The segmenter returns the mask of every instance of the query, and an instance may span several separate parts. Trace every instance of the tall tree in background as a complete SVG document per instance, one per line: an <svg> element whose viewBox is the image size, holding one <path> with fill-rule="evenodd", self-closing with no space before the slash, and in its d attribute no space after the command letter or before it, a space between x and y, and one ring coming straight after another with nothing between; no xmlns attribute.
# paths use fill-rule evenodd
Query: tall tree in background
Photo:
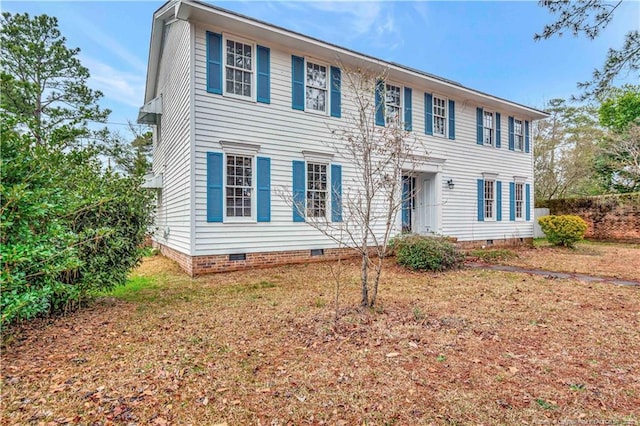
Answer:
<svg viewBox="0 0 640 426"><path fill-rule="evenodd" d="M622 87L609 90L599 109L600 124L609 130L609 135L603 140L600 153L595 164L596 170L602 186L608 191L624 193L640 191L640 85L626 85Z"/></svg>
<svg viewBox="0 0 640 426"><path fill-rule="evenodd" d="M612 20L617 8L622 4L622 0L611 2L606 2L599 0L579 0L575 1L559 0L540 0L539 4L557 16L557 20L553 23L545 26L542 32L534 35L534 40L547 39L555 35L562 36L565 31L570 31L575 37L583 34L594 40L600 33ZM636 27L627 33L622 47L618 49L610 48L602 68L593 71L592 79L578 84L578 88L585 90L579 98L583 100L592 97L602 96L613 84L614 79L625 72L631 77L640 78L640 33Z"/></svg>
<svg viewBox="0 0 640 426"><path fill-rule="evenodd" d="M142 130L132 123L129 123L129 132L135 137L130 141L120 134L111 134L105 148L105 152L109 159L110 165L112 160L115 168L131 176L143 176L151 171L152 163L151 157L151 152L153 145L153 135L151 131L145 129L146 131Z"/></svg>
<svg viewBox="0 0 640 426"><path fill-rule="evenodd" d="M11 323L75 307L88 295L97 290L106 290L125 282L130 271L141 259L141 245L152 223L152 193L140 188L141 179L134 174L127 176L103 165L101 153L96 146L78 144L79 138L90 135L87 120L105 120L109 113L97 105L102 94L91 90L86 84L90 72L77 60L78 49L68 49L53 17L44 16L13 15L4 13L0 30L1 53L0 134L2 149L0 166L0 329Z"/></svg>
<svg viewBox="0 0 640 426"><path fill-rule="evenodd" d="M539 200L589 195L597 192L597 186L594 180L593 162L596 155L597 147L604 134L598 125L597 111L593 107L583 106L569 106L563 99L552 99L545 108L551 115L547 119L534 122L534 155L535 197Z"/></svg>
<svg viewBox="0 0 640 426"><path fill-rule="evenodd" d="M61 35L56 18L45 15L30 17L27 13L13 15L5 11L0 20L0 107L6 113L16 118L19 126L30 133L38 144L55 141L63 146L77 141L79 136L88 136L90 132L87 126L87 121L106 121L110 111L99 108L98 102L103 96L101 92L90 89L87 84L90 72L78 60L79 49L66 47L66 38Z"/></svg>

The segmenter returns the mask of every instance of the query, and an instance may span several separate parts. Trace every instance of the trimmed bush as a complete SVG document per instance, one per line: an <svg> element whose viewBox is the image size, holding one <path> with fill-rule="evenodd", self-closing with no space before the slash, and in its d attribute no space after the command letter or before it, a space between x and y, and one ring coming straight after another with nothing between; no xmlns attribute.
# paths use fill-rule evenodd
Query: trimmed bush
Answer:
<svg viewBox="0 0 640 426"><path fill-rule="evenodd" d="M430 271L441 271L460 267L464 258L463 255L452 242L445 238L439 237L430 237L414 235L405 235L394 238L391 243L392 249L396 256L396 262L400 265L413 270Z"/></svg>
<svg viewBox="0 0 640 426"><path fill-rule="evenodd" d="M587 224L581 217L574 215L547 215L539 218L538 221L549 242L559 246L574 247L575 243L583 239L587 228Z"/></svg>

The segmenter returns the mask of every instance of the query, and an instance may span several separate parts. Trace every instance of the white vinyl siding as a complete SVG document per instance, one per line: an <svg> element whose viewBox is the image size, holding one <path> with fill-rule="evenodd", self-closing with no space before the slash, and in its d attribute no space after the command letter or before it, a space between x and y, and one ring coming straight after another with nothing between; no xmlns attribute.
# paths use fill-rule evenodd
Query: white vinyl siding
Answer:
<svg viewBox="0 0 640 426"><path fill-rule="evenodd" d="M160 117L159 124L155 130L156 147L154 147L153 168L154 174L163 174L163 187L158 198L158 207L156 213L155 224L158 228L154 235L154 239L171 248L186 254L190 254L191 234L191 189L190 116L192 109L190 102L190 84L192 71L190 65L190 24L183 21L176 21L165 27L165 39L158 72L156 96L162 95L163 103L163 111Z"/></svg>
<svg viewBox="0 0 640 426"><path fill-rule="evenodd" d="M336 141L330 129L344 124L355 108L344 77L342 87L342 118L338 119L324 114L301 114L291 108L292 85L291 66L291 55L303 57L305 52L294 51L264 42L271 50L271 70L270 74L271 104L243 102L228 96L218 96L206 92L206 71L205 30L224 34L227 28L197 26L195 34L195 155L195 255L239 253L247 253L336 247L335 243L308 224L292 222L292 206L273 189L271 196L271 221L266 223L206 223L206 152L222 150L220 141L231 140L261 145L258 155L271 158L271 188L292 189L292 161L305 161L303 150L311 147L315 150L334 152L330 144ZM414 132L424 146L422 155L445 160L440 175L442 201L439 205L442 226L434 232L457 237L461 241L495 239L533 236L533 227L529 221L499 221L477 222L477 176L488 170L498 170L501 176L520 176L533 180L530 160L505 149L486 150L476 143L477 126L475 108L456 108L456 143L443 143L443 139ZM343 199L347 198L348 190L358 178L358 172L348 160L337 154L327 165L327 171L330 175L330 163L342 164ZM413 96L413 128L424 128L424 114L415 112L424 110L424 96ZM445 91L435 98L441 99L441 114L445 119L441 126L443 135L448 135L447 97L462 103L463 99ZM335 58L334 54L310 62L330 64ZM451 178L456 183L453 191L447 188L445 182ZM398 81L394 85L401 87L405 84L416 87L415 82ZM508 205L508 192L502 195L503 208ZM327 216L331 215L330 198L327 194ZM513 111L503 110L501 116L514 115ZM429 88L425 92L433 93L436 88ZM381 230L384 225L378 224L375 229ZM263 45L262 40L256 40L257 44ZM372 103L375 94L371 92Z"/></svg>

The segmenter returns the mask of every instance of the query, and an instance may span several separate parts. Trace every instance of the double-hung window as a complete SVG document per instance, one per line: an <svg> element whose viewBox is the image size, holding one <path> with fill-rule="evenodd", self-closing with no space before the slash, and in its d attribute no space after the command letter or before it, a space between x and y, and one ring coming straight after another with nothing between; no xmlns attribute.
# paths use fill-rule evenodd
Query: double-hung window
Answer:
<svg viewBox="0 0 640 426"><path fill-rule="evenodd" d="M514 119L514 136L515 150L520 151L524 151L524 138L523 125L523 121L518 119Z"/></svg>
<svg viewBox="0 0 640 426"><path fill-rule="evenodd" d="M523 219L524 215L523 216L524 210L524 184L515 182L515 219Z"/></svg>
<svg viewBox="0 0 640 426"><path fill-rule="evenodd" d="M390 84L385 84L385 122L387 125L392 124L399 124L401 120L401 87Z"/></svg>
<svg viewBox="0 0 640 426"><path fill-rule="evenodd" d="M235 40L231 38L226 38L225 43L225 93L235 96L252 99L254 95L254 45L247 42Z"/></svg>
<svg viewBox="0 0 640 426"><path fill-rule="evenodd" d="M325 218L327 214L328 186L327 164L307 162L307 188L306 203L307 217L316 218Z"/></svg>
<svg viewBox="0 0 640 426"><path fill-rule="evenodd" d="M446 136L447 114L447 100L443 98L438 97L434 95L433 98L433 131L434 135Z"/></svg>
<svg viewBox="0 0 640 426"><path fill-rule="evenodd" d="M254 185L253 172L253 156L230 154L226 154L226 183L225 187L226 217L239 217L250 218L253 214L252 210Z"/></svg>
<svg viewBox="0 0 640 426"><path fill-rule="evenodd" d="M484 111L483 114L483 145L489 145L494 146L495 136L494 128L495 130L494 119L494 115L492 112Z"/></svg>
<svg viewBox="0 0 640 426"><path fill-rule="evenodd" d="M495 180L484 179L484 216L485 220L491 220L495 219Z"/></svg>
<svg viewBox="0 0 640 426"><path fill-rule="evenodd" d="M328 80L327 67L310 61L306 61L305 86L306 110L327 113L328 95Z"/></svg>

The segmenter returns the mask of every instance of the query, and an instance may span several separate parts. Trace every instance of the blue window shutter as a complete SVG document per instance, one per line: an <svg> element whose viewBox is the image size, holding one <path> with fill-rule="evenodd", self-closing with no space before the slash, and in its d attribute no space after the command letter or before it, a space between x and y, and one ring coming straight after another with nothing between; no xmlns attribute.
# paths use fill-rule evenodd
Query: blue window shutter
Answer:
<svg viewBox="0 0 640 426"><path fill-rule="evenodd" d="M412 89L408 87L404 87L404 127L406 131L412 131Z"/></svg>
<svg viewBox="0 0 640 426"><path fill-rule="evenodd" d="M292 163L292 168L293 180L292 184L293 194L293 222L304 222L305 218L305 161L298 161L294 160Z"/></svg>
<svg viewBox="0 0 640 426"><path fill-rule="evenodd" d="M331 80L331 84L330 97L331 95L330 112L331 116L339 118L341 117L341 69L336 67L330 66Z"/></svg>
<svg viewBox="0 0 640 426"><path fill-rule="evenodd" d="M331 164L331 183L332 193L331 198L331 220L334 222L342 222L342 170L341 165Z"/></svg>
<svg viewBox="0 0 640 426"><path fill-rule="evenodd" d="M206 32L206 54L207 66L206 70L207 90L209 93L222 94L222 38L221 34Z"/></svg>
<svg viewBox="0 0 640 426"><path fill-rule="evenodd" d="M270 222L271 193L270 190L270 158L264 157L257 157L257 222Z"/></svg>
<svg viewBox="0 0 640 426"><path fill-rule="evenodd" d="M478 221L484 221L484 179L478 179L477 182L477 217Z"/></svg>
<svg viewBox="0 0 640 426"><path fill-rule="evenodd" d="M433 105L432 94L426 92L424 96L425 110L425 134L429 135L433 135Z"/></svg>
<svg viewBox="0 0 640 426"><path fill-rule="evenodd" d="M502 182L500 181L496 181L496 220L498 221L502 221Z"/></svg>
<svg viewBox="0 0 640 426"><path fill-rule="evenodd" d="M483 132L484 129L483 124L483 108L477 108L476 111L477 136L477 144L482 145L483 145Z"/></svg>
<svg viewBox="0 0 640 426"><path fill-rule="evenodd" d="M223 222L223 154L221 153L207 152L207 222Z"/></svg>
<svg viewBox="0 0 640 426"><path fill-rule="evenodd" d="M304 58L292 55L292 109L299 110L304 110Z"/></svg>
<svg viewBox="0 0 640 426"><path fill-rule="evenodd" d="M529 121L525 121L525 152L529 154L530 146L529 125Z"/></svg>
<svg viewBox="0 0 640 426"><path fill-rule="evenodd" d="M515 147L514 146L514 117L510 116L508 118L508 122L509 142L509 150L514 151Z"/></svg>
<svg viewBox="0 0 640 426"><path fill-rule="evenodd" d="M375 97L375 124L381 126L385 126L384 108L384 104L383 100L384 94L384 81L378 80L376 84Z"/></svg>
<svg viewBox="0 0 640 426"><path fill-rule="evenodd" d="M525 187L525 208L526 210L525 215L526 221L530 221L531 219L530 215L531 211L531 197L530 184L526 184Z"/></svg>
<svg viewBox="0 0 640 426"><path fill-rule="evenodd" d="M495 144L496 148L501 148L501 114L496 112L495 117L495 124L496 128L495 133L496 140Z"/></svg>
<svg viewBox="0 0 640 426"><path fill-rule="evenodd" d="M270 102L270 50L269 48L257 45L257 102L269 104Z"/></svg>
<svg viewBox="0 0 640 426"><path fill-rule="evenodd" d="M515 183L510 181L509 186L509 190L510 210L510 221L515 221Z"/></svg>
<svg viewBox="0 0 640 426"><path fill-rule="evenodd" d="M449 139L454 140L455 140L455 101L449 99L448 103L449 115L448 119L449 123Z"/></svg>

